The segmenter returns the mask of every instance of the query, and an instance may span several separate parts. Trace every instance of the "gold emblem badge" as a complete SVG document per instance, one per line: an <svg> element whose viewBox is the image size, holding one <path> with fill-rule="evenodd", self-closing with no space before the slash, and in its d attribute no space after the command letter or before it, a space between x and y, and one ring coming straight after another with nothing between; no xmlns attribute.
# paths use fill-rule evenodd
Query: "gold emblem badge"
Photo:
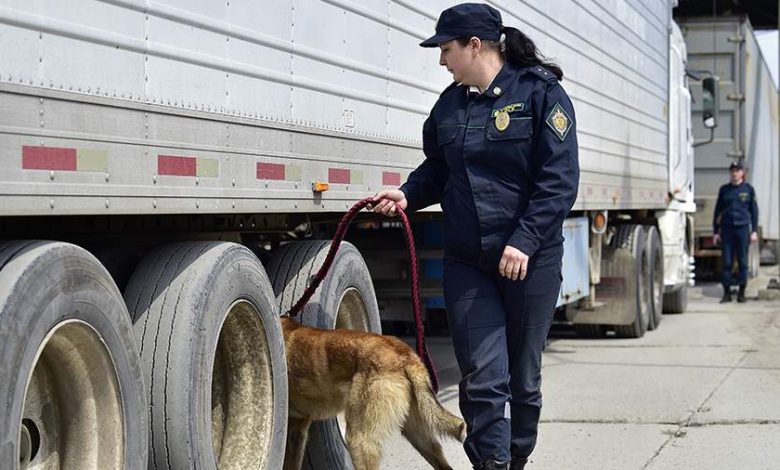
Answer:
<svg viewBox="0 0 780 470"><path fill-rule="evenodd" d="M572 122L566 112L560 104L556 103L547 118L546 122L550 128L554 131L561 141L565 139L572 126Z"/></svg>
<svg viewBox="0 0 780 470"><path fill-rule="evenodd" d="M560 133L565 132L568 126L568 119L559 109L552 118L555 129Z"/></svg>
<svg viewBox="0 0 780 470"><path fill-rule="evenodd" d="M495 120L495 125L498 130L503 132L505 130L509 127L511 121L508 112L502 110L496 115Z"/></svg>

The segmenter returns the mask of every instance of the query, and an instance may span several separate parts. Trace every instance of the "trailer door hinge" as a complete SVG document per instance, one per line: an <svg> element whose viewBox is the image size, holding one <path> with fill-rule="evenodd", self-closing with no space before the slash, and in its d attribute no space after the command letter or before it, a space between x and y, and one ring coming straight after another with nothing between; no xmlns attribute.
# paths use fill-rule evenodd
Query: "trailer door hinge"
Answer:
<svg viewBox="0 0 780 470"><path fill-rule="evenodd" d="M728 94L727 97L728 100L735 101L745 101L745 99L746 99L744 94Z"/></svg>
<svg viewBox="0 0 780 470"><path fill-rule="evenodd" d="M738 35L736 36L732 36L727 39L728 42L735 43L744 43L745 41L745 37L743 36Z"/></svg>

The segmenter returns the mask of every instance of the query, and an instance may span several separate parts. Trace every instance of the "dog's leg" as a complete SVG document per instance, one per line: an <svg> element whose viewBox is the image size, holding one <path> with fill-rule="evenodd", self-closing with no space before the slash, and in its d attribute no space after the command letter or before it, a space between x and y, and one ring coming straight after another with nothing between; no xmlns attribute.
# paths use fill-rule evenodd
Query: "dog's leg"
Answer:
<svg viewBox="0 0 780 470"><path fill-rule="evenodd" d="M409 411L410 392L404 376L389 375L380 377L373 376L368 378L359 375L354 378L346 410L347 434L347 446L355 468L361 470L378 470L381 458L381 446L393 430L399 429Z"/></svg>
<svg viewBox="0 0 780 470"><path fill-rule="evenodd" d="M417 411L413 406L401 433L433 468L439 470L452 470L443 453L441 445L439 441L429 428L429 424L424 422Z"/></svg>
<svg viewBox="0 0 780 470"><path fill-rule="evenodd" d="M308 432L312 421L308 419L289 417L288 422L287 439L285 456L284 461L284 470L300 470L302 466L308 437Z"/></svg>

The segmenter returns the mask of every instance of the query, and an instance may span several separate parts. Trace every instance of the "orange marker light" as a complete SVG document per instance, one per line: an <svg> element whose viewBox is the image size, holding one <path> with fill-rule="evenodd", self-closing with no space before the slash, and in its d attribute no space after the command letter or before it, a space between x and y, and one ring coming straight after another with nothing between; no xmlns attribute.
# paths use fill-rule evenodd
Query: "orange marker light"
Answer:
<svg viewBox="0 0 780 470"><path fill-rule="evenodd" d="M598 230L602 230L604 227L606 223L606 218L604 212L600 212L595 215L593 219L593 223L594 229Z"/></svg>
<svg viewBox="0 0 780 470"><path fill-rule="evenodd" d="M329 188L329 183L317 181L316 181L312 183L312 191L315 192L323 192L328 190Z"/></svg>
<svg viewBox="0 0 780 470"><path fill-rule="evenodd" d="M607 211L599 211L591 214L591 232L598 235L603 234L606 230L608 221L607 218Z"/></svg>

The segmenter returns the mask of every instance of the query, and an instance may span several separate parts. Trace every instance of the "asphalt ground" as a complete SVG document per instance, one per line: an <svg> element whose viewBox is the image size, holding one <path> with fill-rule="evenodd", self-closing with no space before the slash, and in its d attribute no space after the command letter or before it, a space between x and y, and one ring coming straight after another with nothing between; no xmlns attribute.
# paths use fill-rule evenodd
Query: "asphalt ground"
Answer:
<svg viewBox="0 0 780 470"><path fill-rule="evenodd" d="M777 266L761 269L761 275L749 282L747 303L719 304L720 286L713 283L689 289L689 308L685 314L665 315L659 329L639 339L606 338L597 340L577 338L569 327L555 327L543 357L543 410L537 447L526 469L780 469L780 300L758 300L759 289L765 288L770 277L777 277ZM458 372L449 338L435 337L428 340L443 383L438 397L447 408L458 414ZM407 470L431 468L398 433L386 444L382 468ZM472 468L459 443L445 441L445 452L454 469Z"/></svg>

